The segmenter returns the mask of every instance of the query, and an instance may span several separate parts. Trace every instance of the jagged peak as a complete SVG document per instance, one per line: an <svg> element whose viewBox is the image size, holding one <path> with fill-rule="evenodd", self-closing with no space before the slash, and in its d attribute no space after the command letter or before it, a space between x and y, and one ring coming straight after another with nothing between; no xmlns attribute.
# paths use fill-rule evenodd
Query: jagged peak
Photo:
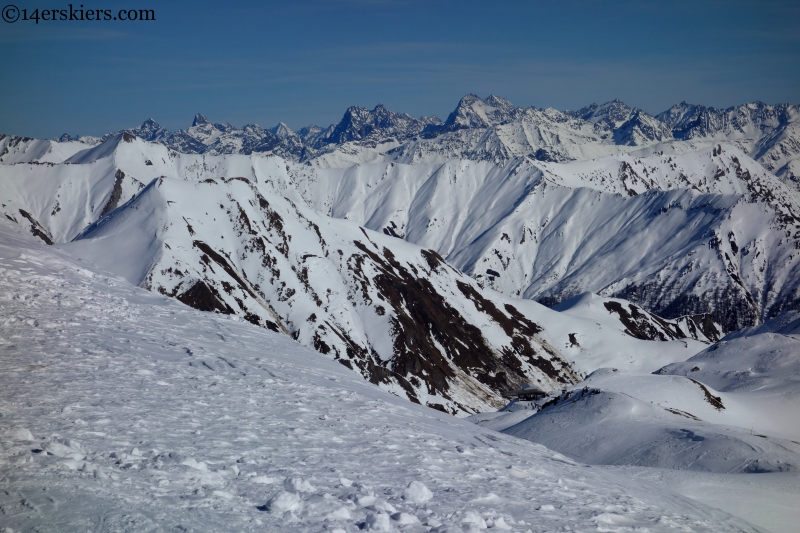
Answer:
<svg viewBox="0 0 800 533"><path fill-rule="evenodd" d="M284 138L295 135L295 132L287 125L283 122L278 122L280 123L267 131L272 133L278 137L283 139Z"/></svg>
<svg viewBox="0 0 800 533"><path fill-rule="evenodd" d="M63 133L61 136L57 136L52 138L51 140L58 142L64 142L75 141L79 140L80 136L76 135L71 135L67 133Z"/></svg>
<svg viewBox="0 0 800 533"><path fill-rule="evenodd" d="M495 95L491 95L483 99L471 93L461 98L457 106L445 122L445 128L450 130L468 128L483 128L504 122L511 118L517 110L511 102Z"/></svg>
<svg viewBox="0 0 800 533"><path fill-rule="evenodd" d="M204 115L197 113L199 114L196 114L193 120L192 127L200 126L201 125L210 124L210 122Z"/></svg>
<svg viewBox="0 0 800 533"><path fill-rule="evenodd" d="M513 104L508 100L504 98L492 94L483 100L485 103L495 105L496 107L505 106L513 106Z"/></svg>
<svg viewBox="0 0 800 533"><path fill-rule="evenodd" d="M473 93L469 93L461 98L458 105L461 106L462 104L464 105L468 105L476 101L481 100L481 98Z"/></svg>

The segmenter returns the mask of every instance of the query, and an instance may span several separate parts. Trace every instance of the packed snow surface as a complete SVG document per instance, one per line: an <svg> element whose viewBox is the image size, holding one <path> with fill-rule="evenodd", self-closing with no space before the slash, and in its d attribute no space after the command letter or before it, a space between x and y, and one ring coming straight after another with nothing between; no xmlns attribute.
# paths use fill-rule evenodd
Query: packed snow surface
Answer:
<svg viewBox="0 0 800 533"><path fill-rule="evenodd" d="M24 236L15 224L3 221L0 236L0 319L3 323L0 350L4 371L0 376L0 525L8 531L305 531L477 531L484 528L519 531L640 529L650 531L759 531L744 521L621 474L578 464L541 446L505 436L396 397L362 380L358 375L281 335L230 317L195 311L172 299L145 291Z"/></svg>

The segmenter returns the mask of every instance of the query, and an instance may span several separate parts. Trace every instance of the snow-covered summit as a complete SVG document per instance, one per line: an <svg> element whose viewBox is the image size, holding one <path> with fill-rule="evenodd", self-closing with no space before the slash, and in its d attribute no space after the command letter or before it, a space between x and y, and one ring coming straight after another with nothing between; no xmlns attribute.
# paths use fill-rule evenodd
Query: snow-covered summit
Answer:
<svg viewBox="0 0 800 533"><path fill-rule="evenodd" d="M436 117L430 118L424 117L417 119L407 114L390 111L380 104L371 110L359 107L350 107L345 113L341 121L317 139L314 148L320 148L325 144L333 144L338 145L353 141L372 140L385 142L387 139L394 138L402 140L420 133L428 126L442 124Z"/></svg>
<svg viewBox="0 0 800 533"><path fill-rule="evenodd" d="M462 98L455 109L448 117L442 128L445 132L461 129L485 128L509 122L518 116L520 112L510 101L493 95L482 99L472 93Z"/></svg>

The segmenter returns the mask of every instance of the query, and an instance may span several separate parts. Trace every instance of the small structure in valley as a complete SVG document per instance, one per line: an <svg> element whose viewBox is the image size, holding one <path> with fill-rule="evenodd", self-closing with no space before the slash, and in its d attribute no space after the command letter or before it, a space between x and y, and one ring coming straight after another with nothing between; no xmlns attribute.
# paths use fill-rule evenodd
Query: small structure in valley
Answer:
<svg viewBox="0 0 800 533"><path fill-rule="evenodd" d="M502 396L511 400L516 399L519 401L533 401L548 396L548 394L532 384L524 384L521 389L509 391L502 393Z"/></svg>

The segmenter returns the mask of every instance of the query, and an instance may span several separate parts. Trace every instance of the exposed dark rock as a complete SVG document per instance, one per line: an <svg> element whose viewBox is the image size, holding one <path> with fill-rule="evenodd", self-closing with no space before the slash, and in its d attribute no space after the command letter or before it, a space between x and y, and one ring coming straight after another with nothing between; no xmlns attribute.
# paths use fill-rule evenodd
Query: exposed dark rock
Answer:
<svg viewBox="0 0 800 533"><path fill-rule="evenodd" d="M224 314L234 314L233 309L222 300L214 288L209 286L202 281L197 281L191 288L176 297L180 301L189 306L202 311L218 312Z"/></svg>
<svg viewBox="0 0 800 533"><path fill-rule="evenodd" d="M53 238L47 230L25 210L19 209L20 214L31 223L30 231L32 235L39 238L49 245L54 244ZM6 216L13 221L13 218Z"/></svg>

